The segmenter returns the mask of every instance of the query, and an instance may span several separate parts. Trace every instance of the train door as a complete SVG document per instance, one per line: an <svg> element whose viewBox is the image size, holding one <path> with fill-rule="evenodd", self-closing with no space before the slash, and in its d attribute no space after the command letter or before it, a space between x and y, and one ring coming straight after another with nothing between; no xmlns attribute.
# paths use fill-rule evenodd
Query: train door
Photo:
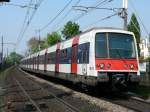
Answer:
<svg viewBox="0 0 150 112"><path fill-rule="evenodd" d="M71 61L72 59L71 64L71 73L76 74L77 74L77 62L78 64L77 59L78 49L78 45L76 44L77 45L73 45L72 48L72 52Z"/></svg>
<svg viewBox="0 0 150 112"><path fill-rule="evenodd" d="M33 62L33 71L34 69L34 56L32 60Z"/></svg>
<svg viewBox="0 0 150 112"><path fill-rule="evenodd" d="M89 43L86 43L82 45L83 49L82 47L82 53L81 57L82 61L82 73L83 75L87 75L87 65L89 62Z"/></svg>
<svg viewBox="0 0 150 112"><path fill-rule="evenodd" d="M39 70L39 59L40 59L38 54L37 63L37 70Z"/></svg>
<svg viewBox="0 0 150 112"><path fill-rule="evenodd" d="M47 71L47 50L46 48L44 59L44 71Z"/></svg>
<svg viewBox="0 0 150 112"><path fill-rule="evenodd" d="M55 68L55 72L57 72L58 74L59 70L59 61L60 53L60 49L57 49L56 51L56 55Z"/></svg>
<svg viewBox="0 0 150 112"><path fill-rule="evenodd" d="M58 73L59 71L59 66L60 54L60 43L58 43L57 46L55 57L55 72Z"/></svg>

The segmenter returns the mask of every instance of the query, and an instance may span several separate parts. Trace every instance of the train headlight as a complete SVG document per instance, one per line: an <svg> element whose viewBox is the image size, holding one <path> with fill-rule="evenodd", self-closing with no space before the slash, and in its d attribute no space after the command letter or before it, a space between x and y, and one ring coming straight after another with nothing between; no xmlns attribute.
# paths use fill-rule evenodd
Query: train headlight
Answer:
<svg viewBox="0 0 150 112"><path fill-rule="evenodd" d="M124 68L128 68L128 65L126 64L125 63Z"/></svg>
<svg viewBox="0 0 150 112"><path fill-rule="evenodd" d="M101 63L100 66L101 70L102 69L105 67L104 63Z"/></svg>
<svg viewBox="0 0 150 112"><path fill-rule="evenodd" d="M107 66L107 68L110 68L111 66L110 62Z"/></svg>
<svg viewBox="0 0 150 112"><path fill-rule="evenodd" d="M130 69L134 69L134 65L132 63L130 66Z"/></svg>

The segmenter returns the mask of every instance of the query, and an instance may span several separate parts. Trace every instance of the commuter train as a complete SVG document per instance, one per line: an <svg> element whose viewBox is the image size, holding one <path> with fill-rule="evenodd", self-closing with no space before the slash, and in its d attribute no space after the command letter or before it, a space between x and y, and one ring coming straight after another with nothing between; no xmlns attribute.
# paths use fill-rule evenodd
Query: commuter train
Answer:
<svg viewBox="0 0 150 112"><path fill-rule="evenodd" d="M29 56L21 60L20 67L26 71L35 72L40 74L58 78L74 82L75 83L80 83L92 86L107 84L110 85L115 85L120 84L127 85L139 82L139 75L138 77L139 69L138 55L135 37L133 33L131 32L113 28L93 28L69 39L60 42L48 48L36 53Z"/></svg>

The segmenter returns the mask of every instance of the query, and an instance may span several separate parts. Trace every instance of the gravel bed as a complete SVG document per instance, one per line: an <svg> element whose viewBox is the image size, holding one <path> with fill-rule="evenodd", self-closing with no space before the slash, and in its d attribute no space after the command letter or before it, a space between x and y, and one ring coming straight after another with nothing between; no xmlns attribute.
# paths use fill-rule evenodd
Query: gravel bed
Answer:
<svg viewBox="0 0 150 112"><path fill-rule="evenodd" d="M73 90L62 85L53 83L42 79L35 76L31 75L27 73L26 73L28 76L29 77L32 79L36 80L36 81L41 83L43 84L45 83L50 85L51 86L64 91L64 92L71 93L71 95L75 100L73 101L79 100L83 100L81 101L88 102L90 104L95 105L95 107L99 107L100 108L105 112L133 112L135 111L126 108L119 105L115 104L112 103L99 98L93 97L88 95L84 93L77 92ZM69 102L72 99L63 98ZM80 106L84 104L80 104L76 105L82 107ZM88 110L92 107L86 107ZM70 103L72 103L71 101ZM96 109L95 111L97 111Z"/></svg>
<svg viewBox="0 0 150 112"><path fill-rule="evenodd" d="M43 102L46 104L47 108L42 109L40 108L42 111L43 112L75 112L70 108L64 103L60 102L57 98L59 98L70 105L79 110L79 112L106 112L108 111L107 108L103 108L91 103L86 100L76 97L74 97L74 93L70 92L70 90L65 91L62 89L56 88L54 85L56 84L50 85L44 82L38 81L36 80L40 78L36 78L30 75L27 75L20 71L16 68L12 68L11 71L10 69L5 80L5 85L6 86L2 87L6 89L4 97L6 106L4 111L7 112L27 112L26 108L26 104L31 103L24 93L19 87L17 84L16 80L20 82L20 83L26 91L35 102L38 106L40 106L39 104ZM58 97L56 98L49 94L50 93L52 93L56 95ZM40 87L41 86L46 89L39 89Z"/></svg>

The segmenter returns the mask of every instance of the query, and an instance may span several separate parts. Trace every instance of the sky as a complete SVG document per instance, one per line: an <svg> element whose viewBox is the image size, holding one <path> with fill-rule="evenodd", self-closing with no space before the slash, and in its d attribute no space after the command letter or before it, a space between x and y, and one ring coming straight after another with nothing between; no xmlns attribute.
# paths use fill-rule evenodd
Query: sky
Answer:
<svg viewBox="0 0 150 112"><path fill-rule="evenodd" d="M71 20L79 24L80 26L80 30L83 31L93 27L112 27L123 28L123 21L119 16L115 16L108 19L102 21L98 21L105 17L112 15L114 12L109 10L93 9L87 13L84 11L74 9L73 6L78 6L93 7L97 5L105 0L71 0L73 1L67 0L43 0L43 1L36 11L30 23L25 31L24 35L20 35L22 31L23 25L27 25L30 17L35 10L33 8L35 3L41 0L10 0L10 3L6 3L0 4L0 38L2 35L4 39L4 43L17 43L17 47L16 47L12 44L10 44L4 45L4 50L5 56L8 50L8 54L9 53L13 51L15 47L17 52L23 55L27 50L28 49L27 42L31 37L37 37L38 35L38 30L44 28L40 33L41 38L45 38L47 34L52 32L55 31L61 32L62 29L64 25L67 21ZM150 32L150 21L149 23L150 17L150 0L129 0L128 9L128 23L129 21L132 13L136 13L138 21L139 21L141 29L141 34L142 38L144 38L148 37L148 33ZM104 2L103 4L99 5L99 7L108 8L122 8L122 0L113 0L110 2ZM53 19L63 8L67 4L69 4L61 14L55 19ZM29 12L26 21L24 21L28 10L29 10ZM29 6L30 1L31 3L30 8L28 7L19 7L22 6ZM48 24L50 22L52 23L47 26L48 27L43 27ZM81 18L77 19L81 14L82 14ZM0 46L0 50L1 52L1 48ZM21 6L16 6L19 5ZM1 42L1 37L0 40Z"/></svg>

